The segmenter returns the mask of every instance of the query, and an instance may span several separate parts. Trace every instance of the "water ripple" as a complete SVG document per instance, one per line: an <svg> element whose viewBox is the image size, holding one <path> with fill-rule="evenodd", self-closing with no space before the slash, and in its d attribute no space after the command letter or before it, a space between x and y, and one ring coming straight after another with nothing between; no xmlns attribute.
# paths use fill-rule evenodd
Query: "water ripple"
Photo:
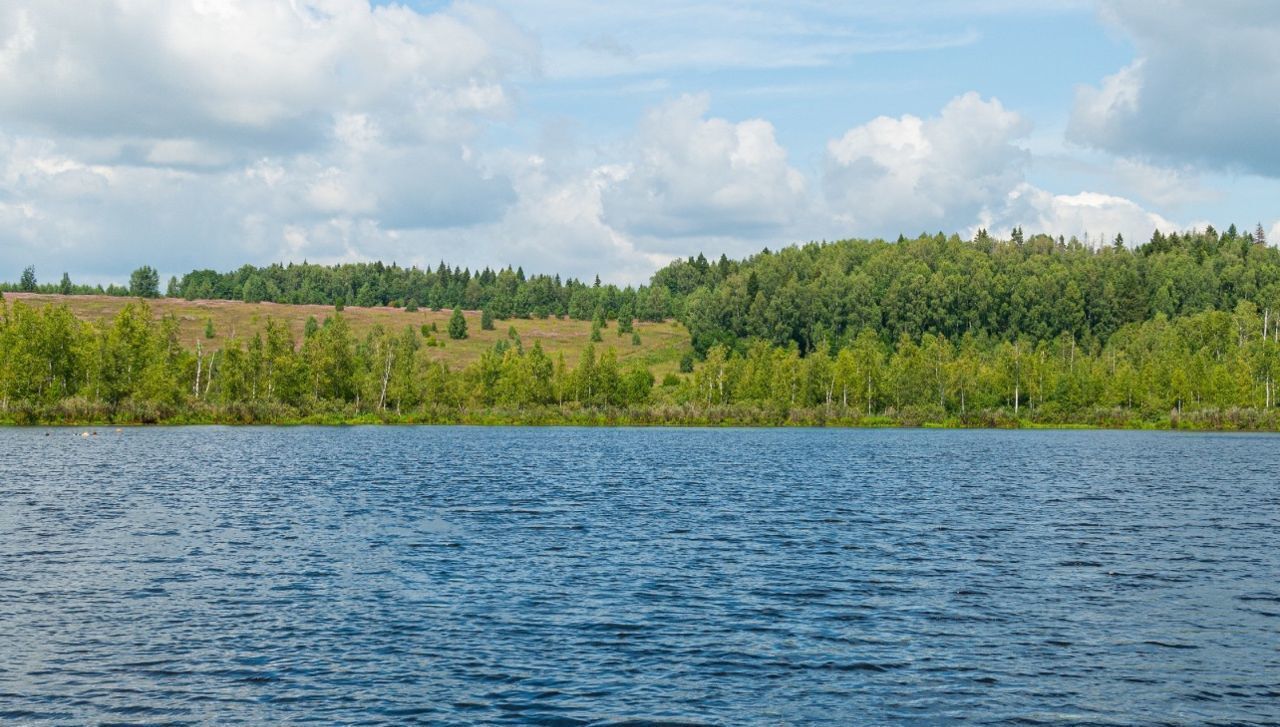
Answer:
<svg viewBox="0 0 1280 727"><path fill-rule="evenodd" d="M995 724L1280 723L1280 450L1278 437L1119 432L1021 432L407 428L210 428L131 429L118 436L83 439L66 430L0 429L0 720L24 724L509 723L555 725L855 724L972 721Z"/></svg>

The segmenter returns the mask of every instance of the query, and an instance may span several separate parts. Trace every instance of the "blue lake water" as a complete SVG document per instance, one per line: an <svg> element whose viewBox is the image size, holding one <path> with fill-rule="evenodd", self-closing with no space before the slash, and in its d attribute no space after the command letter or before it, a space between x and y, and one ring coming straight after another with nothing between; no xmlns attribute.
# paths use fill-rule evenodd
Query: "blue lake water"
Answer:
<svg viewBox="0 0 1280 727"><path fill-rule="evenodd" d="M22 723L472 723L476 722L765 724L819 722L1228 723L1280 721L1280 436L1083 432L430 428L154 428L78 437L79 430L0 429L0 721Z"/></svg>

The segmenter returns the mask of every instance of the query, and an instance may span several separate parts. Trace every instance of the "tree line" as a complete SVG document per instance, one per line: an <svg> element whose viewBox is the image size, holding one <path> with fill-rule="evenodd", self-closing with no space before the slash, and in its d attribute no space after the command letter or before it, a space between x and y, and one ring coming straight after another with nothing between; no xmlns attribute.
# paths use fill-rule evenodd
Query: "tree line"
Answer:
<svg viewBox="0 0 1280 727"><path fill-rule="evenodd" d="M857 240L813 244L763 252L742 261L708 265L695 260L677 261L654 275L653 286L667 287L680 302L675 308L700 353L719 343L741 353L756 339L778 346L797 345L801 354L849 342L869 328L888 344L905 336L918 342L926 333L955 341L966 335L1041 342L1067 334L1086 347L1105 343L1122 327L1163 316L1172 319L1214 310L1232 312L1241 301L1253 302L1261 311L1280 311L1280 250L1267 246L1261 226L1253 233L1241 234L1234 225L1221 235L1214 228L1166 235L1156 231L1148 243L1129 249L1119 237L1113 245L1092 248L1074 239L1036 235L1026 239L1018 228L1008 240L997 240L982 230L970 241L940 233L896 242Z"/></svg>
<svg viewBox="0 0 1280 727"><path fill-rule="evenodd" d="M550 358L537 342L527 348L513 330L472 364L455 370L427 352L436 342L433 330L408 326L398 332L376 325L363 337L357 337L341 313L308 323L299 342L284 324L268 319L264 331L212 351L184 348L178 341L178 321L171 316L156 318L145 301L127 304L112 320L90 324L75 317L66 306L32 306L18 300L9 305L0 294L0 416L19 421L171 421L205 417L220 421L288 421L330 415L342 418L486 409L494 407L635 407L647 404L655 380L643 365L622 366L614 349L588 345L570 368L563 354ZM455 327L450 337L467 336Z"/></svg>
<svg viewBox="0 0 1280 727"><path fill-rule="evenodd" d="M539 412L543 421L573 421L583 410L610 412L614 421L646 423L946 423L976 425L1079 423L1122 426L1174 420L1207 427L1275 428L1280 374L1280 321L1246 301L1231 312L1209 311L1175 319L1163 316L1120 328L1105 345L1086 346L1066 332L1053 339L1002 341L983 334L905 336L888 344L870 327L839 347L822 347L803 356L795 343L781 348L759 338L742 351L717 343L687 374L665 373L660 384L644 364L620 365L614 349L588 345L574 361L548 356L538 343L526 347L514 330L471 364L455 369L431 355L435 331L410 327L395 332L379 325L357 338L341 313L308 324L300 341L277 321L268 320L263 332L212 351L180 346L174 317L155 318L144 301L129 304L112 320L88 324L62 306L34 306L0 299L0 419L22 422L97 421L352 421L362 417L401 421L474 421L495 413Z"/></svg>
<svg viewBox="0 0 1280 727"><path fill-rule="evenodd" d="M763 251L742 261L688 257L657 271L648 286L622 289L506 270L472 273L442 265L434 272L380 265L247 267L230 274L193 273L170 285L185 295L196 286L225 285L228 296L264 271L283 276L272 293L286 298L305 290L325 292L340 310L348 292L377 284L377 299L406 306L452 304L451 338L468 335L459 307L480 308L485 329L498 317L561 315L592 321L594 342L611 319L628 332L633 317L676 317L689 329L692 346L677 372L620 366L613 351L592 346L570 362L510 337L469 365L453 370L430 354L429 332L378 327L357 341L339 311L323 322L312 321L297 342L282 324L211 353L178 346L173 320L153 320L144 305L130 304L112 323L83 324L62 307L31 308L20 302L0 307L0 415L13 419L288 420L324 415L434 421L469 420L495 413L541 412L539 421L579 420L582 411L609 412L610 421L646 423L1019 423L1129 425L1176 421L1196 426L1276 428L1280 340L1280 250L1267 246L1263 232L1242 233L1234 227L1153 235L1146 244L1097 246L1014 230L1009 239L924 235L910 241L850 240Z"/></svg>

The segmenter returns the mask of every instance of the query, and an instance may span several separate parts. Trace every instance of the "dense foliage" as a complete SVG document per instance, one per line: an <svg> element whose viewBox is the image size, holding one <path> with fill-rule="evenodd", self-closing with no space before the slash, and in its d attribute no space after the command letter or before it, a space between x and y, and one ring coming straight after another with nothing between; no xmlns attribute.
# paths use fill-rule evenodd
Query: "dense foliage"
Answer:
<svg viewBox="0 0 1280 727"><path fill-rule="evenodd" d="M1106 341L1123 326L1163 317L1171 319L1212 310L1233 312L1241 301L1251 301L1262 311L1280 311L1280 251L1264 244L1257 235L1241 235L1233 227L1220 236L1214 229L1167 236L1157 232L1150 242L1134 250L1120 245L1094 249L1073 240L1036 236L1024 241L1018 230L1010 241L998 241L981 231L972 242L940 234L892 243L854 240L767 251L742 262L711 265L695 260L679 261L658 272L652 282L679 297L678 309L700 353L719 342L743 352L754 338L782 346L796 344L803 355L821 347L838 348L870 328L886 343L931 334L954 341L967 334L1003 340L1049 341L1066 334L1088 348Z"/></svg>
<svg viewBox="0 0 1280 727"><path fill-rule="evenodd" d="M486 351L475 364L454 372L427 352L441 344L430 330L419 331L407 326L399 333L376 327L358 340L340 313L308 328L304 340L296 342L286 327L269 320L264 333L211 352L186 350L177 344L177 322L172 316L157 320L144 301L127 305L112 321L96 324L81 322L64 306L29 306L19 300L10 305L0 297L0 416L20 421L165 421L207 417L215 420L280 421L319 415L401 414L501 407L576 406L629 407L647 403L654 381L644 367L621 368L612 348L599 352L588 346L571 371L562 356L553 361L537 344L527 349L516 335Z"/></svg>
<svg viewBox="0 0 1280 727"><path fill-rule="evenodd" d="M591 321L593 342L615 321L620 336L632 331L632 318L676 316L688 327L699 360L690 355L655 388L653 374L642 367L621 371L612 351L589 348L572 367L510 337L470 366L452 371L429 353L438 332L375 328L364 340L355 340L341 315L308 324L303 341L294 341L282 325L211 354L177 346L173 321L153 321L145 306L129 305L111 324L83 324L61 307L0 306L0 417L16 420L291 420L330 414L345 421L364 416L416 421L580 421L582 411L612 412L607 420L646 423L947 423L973 425L1033 423L1277 428L1276 385L1280 369L1280 251L1233 228L1161 235L1134 250L1118 244L1100 249L1045 236L996 240L982 231L971 241L939 235L895 242L853 240L765 251L744 261L682 259L655 273L649 286L635 289L525 276L519 271L416 270L380 265L246 267L234 273L193 272L169 287L181 295L310 302L396 303L456 308L447 331L452 340L468 336L461 308L481 308L486 331L496 318L558 314ZM152 291L153 270L142 281Z"/></svg>
<svg viewBox="0 0 1280 727"><path fill-rule="evenodd" d="M326 266L306 263L261 267L247 266L224 274L209 270L192 271L175 283L172 295L189 299L226 299L253 302L270 301L279 303L371 306L428 307L434 310L456 308L488 311L495 318L560 316L589 320L599 307L612 318L631 316L655 322L673 316L673 301L667 291L601 284L598 278L591 284L544 275L526 276L523 269L483 270L475 272L441 263L435 270L404 267L376 262Z"/></svg>

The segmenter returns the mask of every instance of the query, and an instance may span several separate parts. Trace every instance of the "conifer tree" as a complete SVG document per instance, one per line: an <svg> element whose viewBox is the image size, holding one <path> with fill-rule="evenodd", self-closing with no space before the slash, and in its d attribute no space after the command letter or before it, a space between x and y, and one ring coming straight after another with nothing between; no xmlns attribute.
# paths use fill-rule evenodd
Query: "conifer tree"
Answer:
<svg viewBox="0 0 1280 727"><path fill-rule="evenodd" d="M463 314L459 307L455 307L451 316L448 327L448 333L450 338L456 340L468 338L467 323Z"/></svg>
<svg viewBox="0 0 1280 727"><path fill-rule="evenodd" d="M491 309L487 306L482 309L481 320L481 330L495 330L493 315Z"/></svg>

